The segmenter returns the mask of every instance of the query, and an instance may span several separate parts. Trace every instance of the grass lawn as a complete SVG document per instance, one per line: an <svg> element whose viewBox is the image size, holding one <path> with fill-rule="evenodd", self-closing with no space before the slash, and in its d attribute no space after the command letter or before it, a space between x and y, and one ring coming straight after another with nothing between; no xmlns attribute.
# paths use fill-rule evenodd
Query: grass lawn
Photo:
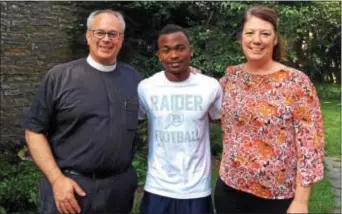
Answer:
<svg viewBox="0 0 342 214"><path fill-rule="evenodd" d="M333 210L336 206L335 200L332 192L331 185L328 179L325 177L324 179L317 183L313 186L311 196L310 194L309 208L309 212L312 213L328 213Z"/></svg>
<svg viewBox="0 0 342 214"><path fill-rule="evenodd" d="M341 101L339 100L321 100L321 109L323 113L324 124L325 132L325 144L326 142L325 148L326 154L332 156L341 156L341 141L340 143L341 137Z"/></svg>
<svg viewBox="0 0 342 214"><path fill-rule="evenodd" d="M341 101L337 99L321 99L321 109L323 114L325 133L325 154L331 156L336 156L341 157ZM332 191L330 181L325 177L323 180L317 183L313 186L313 190L310 199L309 206L310 213L327 213L332 210L336 207L336 205Z"/></svg>

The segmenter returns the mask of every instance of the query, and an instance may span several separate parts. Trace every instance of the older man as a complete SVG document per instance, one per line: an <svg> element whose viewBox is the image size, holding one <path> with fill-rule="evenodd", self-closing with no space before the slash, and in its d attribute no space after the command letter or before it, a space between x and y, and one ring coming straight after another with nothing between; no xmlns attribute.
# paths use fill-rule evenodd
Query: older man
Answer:
<svg viewBox="0 0 342 214"><path fill-rule="evenodd" d="M118 12L110 10L102 10L91 13L87 21L87 28L86 37L89 48L89 57L58 65L48 71L41 84L24 123L26 140L33 159L45 176L41 179L40 187L41 213L127 213L131 211L134 195L137 185L136 173L131 164L133 153L133 144L138 122L137 86L143 77L131 66L117 62L117 55L121 48L124 38L125 23L122 15Z"/></svg>

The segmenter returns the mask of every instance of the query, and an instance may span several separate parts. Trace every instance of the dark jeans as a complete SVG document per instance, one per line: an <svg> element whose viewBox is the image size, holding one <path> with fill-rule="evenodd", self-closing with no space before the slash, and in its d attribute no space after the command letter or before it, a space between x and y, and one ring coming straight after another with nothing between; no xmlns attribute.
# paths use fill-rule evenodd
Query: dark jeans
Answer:
<svg viewBox="0 0 342 214"><path fill-rule="evenodd" d="M72 174L65 173L66 176L74 180L86 193L85 197L78 196L76 192L75 195L81 209L81 213L129 213L132 209L135 191L137 187L137 178L135 168L130 168L121 174L106 178L100 179L91 178ZM50 184L44 176L40 183L40 213L58 213L55 203L52 190Z"/></svg>
<svg viewBox="0 0 342 214"><path fill-rule="evenodd" d="M140 210L140 214L198 214L213 213L212 200L210 195L206 197L191 199L179 199L171 198L154 194L149 192L144 191L144 195L141 203Z"/></svg>
<svg viewBox="0 0 342 214"><path fill-rule="evenodd" d="M266 199L258 197L249 193L237 190L228 186L218 177L214 195L214 202L217 213L283 213L285 214L293 199Z"/></svg>

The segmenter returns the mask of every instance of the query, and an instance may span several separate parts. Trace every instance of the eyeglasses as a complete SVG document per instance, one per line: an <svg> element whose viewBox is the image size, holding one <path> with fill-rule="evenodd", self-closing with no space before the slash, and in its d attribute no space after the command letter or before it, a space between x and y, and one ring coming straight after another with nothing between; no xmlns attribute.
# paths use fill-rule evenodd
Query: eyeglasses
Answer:
<svg viewBox="0 0 342 214"><path fill-rule="evenodd" d="M107 34L108 36L108 38L111 39L118 39L122 33L121 33L114 31L106 32L102 30L90 30L88 31L92 31L94 36L99 39L101 39L105 37Z"/></svg>

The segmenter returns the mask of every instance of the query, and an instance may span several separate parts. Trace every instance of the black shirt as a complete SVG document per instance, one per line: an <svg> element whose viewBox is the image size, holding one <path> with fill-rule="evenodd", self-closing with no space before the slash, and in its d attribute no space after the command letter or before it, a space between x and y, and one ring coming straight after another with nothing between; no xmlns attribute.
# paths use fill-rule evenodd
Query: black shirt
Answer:
<svg viewBox="0 0 342 214"><path fill-rule="evenodd" d="M130 166L133 156L133 147L135 134L138 123L138 103L137 86L143 77L133 68L127 64L117 63L115 70L110 72L104 72L97 70L89 65L85 58L58 65L48 71L41 84L24 123L25 128L37 133L42 133L46 135L58 166L63 169L72 169L81 172L112 172L121 171Z"/></svg>

